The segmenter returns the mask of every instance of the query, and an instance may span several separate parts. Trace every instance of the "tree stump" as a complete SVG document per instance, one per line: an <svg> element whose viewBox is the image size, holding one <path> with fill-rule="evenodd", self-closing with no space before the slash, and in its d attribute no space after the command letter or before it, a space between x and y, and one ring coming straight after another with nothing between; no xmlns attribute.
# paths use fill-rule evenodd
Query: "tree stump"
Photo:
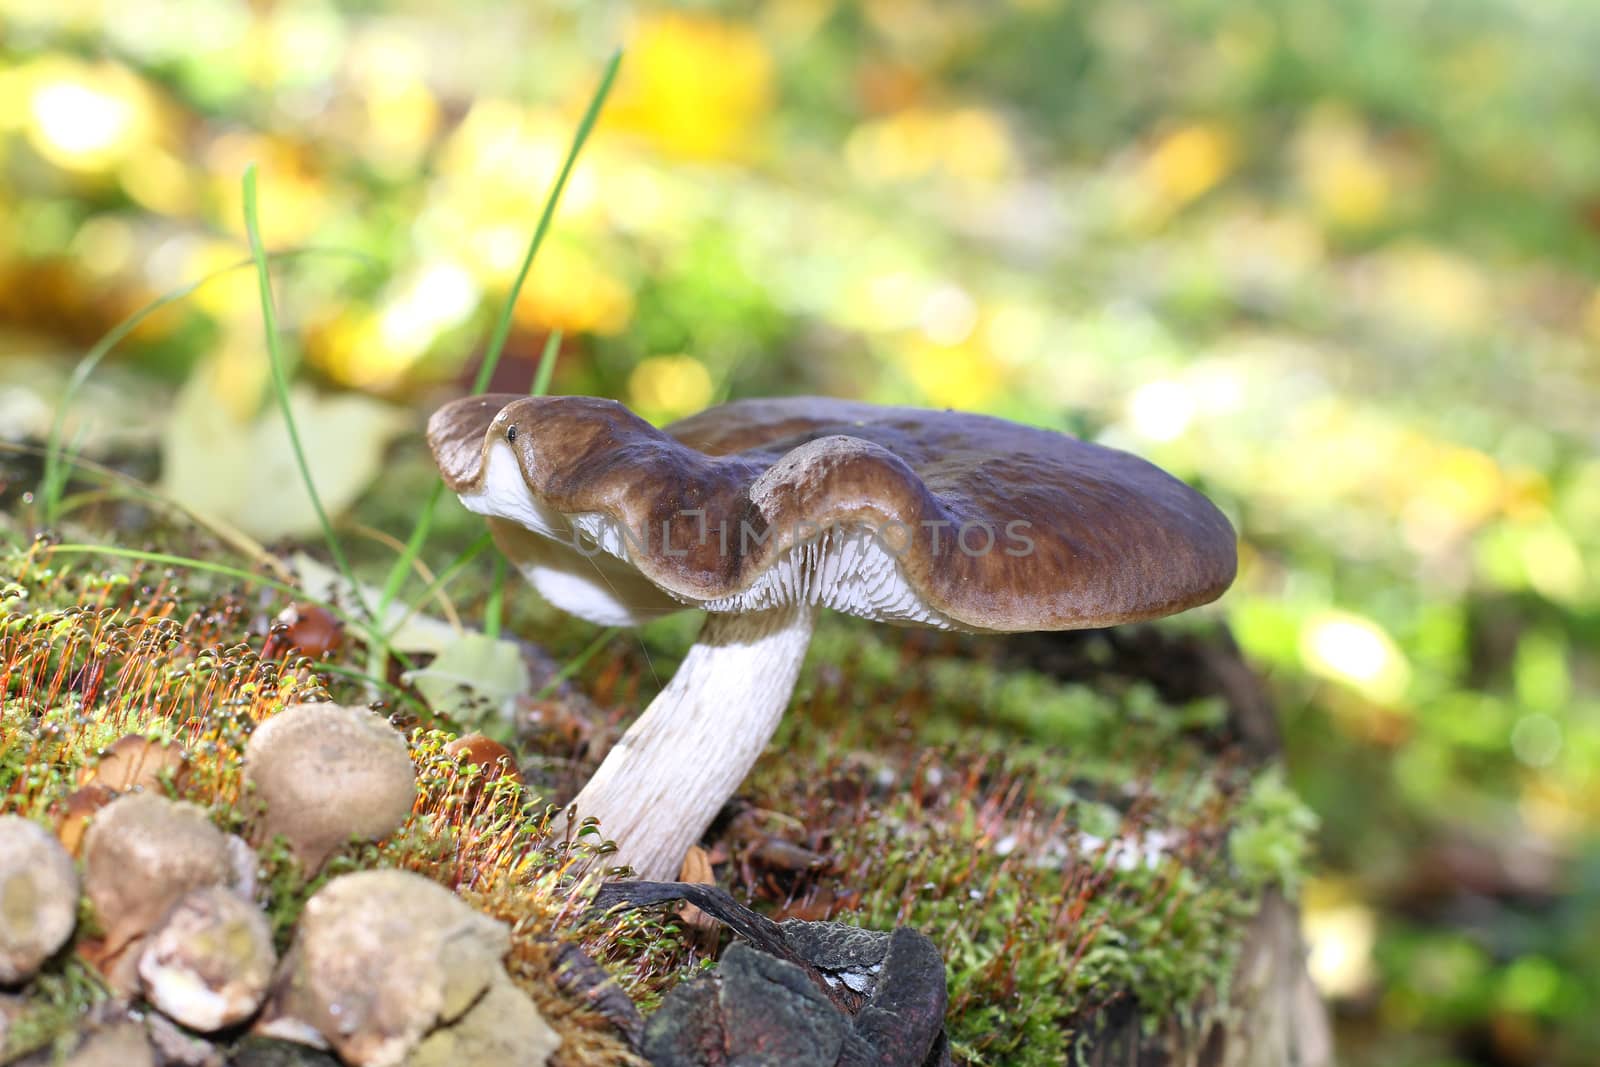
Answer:
<svg viewBox="0 0 1600 1067"><path fill-rule="evenodd" d="M1175 1017L1148 1033L1132 1000L1123 999L1092 1023L1079 1050L1087 1067L1331 1067L1334 1061L1331 1029L1325 1008L1307 970L1297 906L1275 891L1266 895L1245 932L1242 951L1232 979L1226 1017L1196 1026ZM1020 635L1006 641L1002 657L1064 679L1092 683L1113 676L1149 681L1169 701L1182 702L1210 697L1220 698L1228 708L1227 740L1262 765L1281 759L1282 747L1275 708L1263 683L1246 662L1231 634L1223 627L1203 631L1177 630L1156 626L1129 626L1112 630ZM1088 651L1095 642L1103 645L1096 655Z"/></svg>
<svg viewBox="0 0 1600 1067"><path fill-rule="evenodd" d="M1197 1027L1171 1018L1153 1032L1147 1032L1132 1001L1120 1002L1094 1022L1079 1046L1080 1061L1088 1067L1331 1067L1333 1061L1331 1030L1324 1007L1306 969L1304 947L1298 929L1298 910L1277 893L1267 895L1250 925L1233 980L1226 1017Z"/></svg>

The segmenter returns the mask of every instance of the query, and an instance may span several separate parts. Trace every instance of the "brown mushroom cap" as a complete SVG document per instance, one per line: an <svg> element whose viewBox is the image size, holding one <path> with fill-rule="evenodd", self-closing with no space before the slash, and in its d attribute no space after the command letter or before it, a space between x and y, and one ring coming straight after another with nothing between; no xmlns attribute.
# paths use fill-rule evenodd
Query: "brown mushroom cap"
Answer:
<svg viewBox="0 0 1600 1067"><path fill-rule="evenodd" d="M204 810L194 804L173 801L148 793L136 793L116 799L94 816L84 840L84 888L104 929L106 951L112 953L151 930L179 898L192 889L227 883L233 871L225 835L209 821Z"/></svg>
<svg viewBox="0 0 1600 1067"><path fill-rule="evenodd" d="M50 832L29 820L17 815L0 816L0 985L15 985L28 979L66 942L75 928L79 881L70 855Z"/></svg>
<svg viewBox="0 0 1600 1067"><path fill-rule="evenodd" d="M98 812L117 798L116 791L100 783L91 782L69 794L53 806L57 838L73 856L79 855L86 832L91 820Z"/></svg>
<svg viewBox="0 0 1600 1067"><path fill-rule="evenodd" d="M282 834L304 869L317 870L332 852L352 839L377 840L397 830L410 813L416 796L415 772L404 737L387 722L366 709L325 703L293 705L257 727L244 752L244 776L265 810L258 828L258 842Z"/></svg>
<svg viewBox="0 0 1600 1067"><path fill-rule="evenodd" d="M486 787L505 778L520 784L522 777L513 753L504 745L480 733L472 733L457 738L446 744L442 752L460 764L466 783L461 795L464 803L470 806L478 801Z"/></svg>
<svg viewBox="0 0 1600 1067"><path fill-rule="evenodd" d="M487 514L500 546L525 569L562 569L566 587L587 573L598 597L621 597L643 618L682 606L734 612L809 602L876 619L981 631L1026 631L1105 626L1171 614L1216 598L1231 583L1236 567L1235 534L1223 515L1199 493L1140 458L1065 435L985 416L805 397L741 401L716 407L658 430L612 401L590 398L493 395L450 403L431 417L427 434L445 481L470 506ZM845 540L866 534L886 551L862 563L865 548L846 550ZM510 501L505 479L516 476L526 485L526 502ZM616 584L630 568L661 592ZM561 606L583 613L569 588Z"/></svg>
<svg viewBox="0 0 1600 1067"><path fill-rule="evenodd" d="M225 886L212 886L190 891L177 902L145 944L137 967L146 998L170 1018L193 1030L210 1033L252 1017L264 999L277 962L270 927L263 913L252 903Z"/></svg>
<svg viewBox="0 0 1600 1067"><path fill-rule="evenodd" d="M434 1026L459 1019L504 972L501 961L511 946L508 927L472 909L447 889L419 875L397 869L359 872L332 880L306 903L292 946L281 965L259 1032L303 1043L318 1035L347 1063L365 1067L401 1063Z"/></svg>

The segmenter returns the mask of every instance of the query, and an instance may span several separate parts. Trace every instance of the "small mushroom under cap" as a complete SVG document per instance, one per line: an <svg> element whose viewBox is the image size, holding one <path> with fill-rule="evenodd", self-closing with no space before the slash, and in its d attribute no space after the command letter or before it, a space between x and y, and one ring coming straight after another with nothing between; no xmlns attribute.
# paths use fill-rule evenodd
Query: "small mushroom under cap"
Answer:
<svg viewBox="0 0 1600 1067"><path fill-rule="evenodd" d="M460 1018L504 972L501 962L511 945L507 926L478 912L443 887L419 875L400 870L374 870L334 878L307 902L292 944L281 965L257 1032L306 1044L320 1039L355 1067L387 1067L403 1062L430 1029Z"/></svg>
<svg viewBox="0 0 1600 1067"><path fill-rule="evenodd" d="M0 987L26 982L69 939L75 927L79 880L70 855L51 833L28 819L13 815L0 816Z"/></svg>
<svg viewBox="0 0 1600 1067"><path fill-rule="evenodd" d="M115 800L95 815L84 839L84 889L94 907L104 931L106 955L112 955L153 928L181 896L193 889L227 883L233 873L226 837L196 804L174 801L148 793L136 793Z"/></svg>
<svg viewBox="0 0 1600 1067"><path fill-rule="evenodd" d="M622 739L574 802L580 815L594 815L642 877L668 878L749 770L781 720L820 607L891 623L984 633L1101 627L1170 614L1214 599L1232 582L1237 561L1231 525L1205 497L1142 459L1065 435L984 416L803 397L730 403L657 430L614 402L592 398L496 395L454 401L429 419L428 438L445 481L469 509L484 515L500 548L550 603L592 621L623 626L689 607L709 612L701 636L674 678Z"/></svg>
<svg viewBox="0 0 1600 1067"><path fill-rule="evenodd" d="M377 840L397 830L409 815L416 796L416 774L404 737L383 719L364 708L316 703L290 706L258 726L244 750L244 777L264 809L258 828L258 843L282 834L299 863L309 872L319 869L330 854L352 839Z"/></svg>
<svg viewBox="0 0 1600 1067"><path fill-rule="evenodd" d="M270 927L263 913L252 903L225 886L211 886L191 891L179 900L144 945L137 970L147 999L170 1018L193 1030L209 1033L240 1022L254 1015L264 999L277 962Z"/></svg>

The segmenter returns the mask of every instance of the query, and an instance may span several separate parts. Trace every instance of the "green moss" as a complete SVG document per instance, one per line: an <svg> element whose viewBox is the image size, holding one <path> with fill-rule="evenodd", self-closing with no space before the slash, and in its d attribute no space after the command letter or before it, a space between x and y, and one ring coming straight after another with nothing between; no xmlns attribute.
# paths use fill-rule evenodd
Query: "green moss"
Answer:
<svg viewBox="0 0 1600 1067"><path fill-rule="evenodd" d="M1287 784L1279 768L1272 768L1256 778L1238 811L1228 839L1229 855L1245 881L1258 888L1279 887L1292 895L1296 890L1306 870L1312 847L1312 837L1319 824L1318 818Z"/></svg>
<svg viewBox="0 0 1600 1067"><path fill-rule="evenodd" d="M26 1006L4 1031L4 1040L0 1047L0 1060L6 1061L68 1040L78 1021L97 1004L110 998L110 993L90 966L68 955L36 977L19 991Z"/></svg>
<svg viewBox="0 0 1600 1067"><path fill-rule="evenodd" d="M971 1063L1041 1066L1069 1062L1099 1010L1129 998L1145 1020L1202 1019L1224 1010L1243 931L1265 885L1294 883L1314 825L1276 771L1254 771L1215 752L1225 709L1216 700L1169 706L1149 684L1117 678L1092 686L975 658L973 645L908 643L903 635L836 620L823 625L777 755L764 760L747 789L758 804L799 816L811 832L808 844L832 857L832 874L788 891L803 902L830 893L851 903L834 917L876 929L910 924L931 936L946 955L951 993L950 1031L957 1053Z"/></svg>

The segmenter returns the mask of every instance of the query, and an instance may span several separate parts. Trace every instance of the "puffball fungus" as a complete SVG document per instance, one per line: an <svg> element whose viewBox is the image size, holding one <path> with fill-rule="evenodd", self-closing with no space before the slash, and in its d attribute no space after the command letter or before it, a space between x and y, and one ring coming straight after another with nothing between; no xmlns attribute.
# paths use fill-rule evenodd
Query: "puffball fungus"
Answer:
<svg viewBox="0 0 1600 1067"><path fill-rule="evenodd" d="M94 816L84 839L85 890L104 930L106 954L111 957L135 939L144 936L162 919L177 900L190 890L227 883L233 871L225 835L212 824L199 806L146 793L135 793L114 800Z"/></svg>
<svg viewBox="0 0 1600 1067"><path fill-rule="evenodd" d="M29 979L68 939L75 928L79 881L72 859L57 839L42 827L18 815L0 816L0 986L16 985Z"/></svg>
<svg viewBox="0 0 1600 1067"><path fill-rule="evenodd" d="M252 1017L263 1002L277 962L267 917L251 902L225 886L211 886L187 892L172 908L155 932L147 939L137 967L146 998L169 1017L192 1030L210 1033Z"/></svg>
<svg viewBox="0 0 1600 1067"><path fill-rule="evenodd" d="M545 1063L560 1045L561 1038L539 1013L532 1001L504 974L495 979L475 1004L454 1024L436 1029L421 1042L406 1062L405 1067L457 1067L469 1064L473 1067L535 1067Z"/></svg>
<svg viewBox="0 0 1600 1067"><path fill-rule="evenodd" d="M279 969L258 1032L281 1039L331 1048L353 1067L389 1067L402 1063L430 1030L460 1018L504 972L501 961L511 947L508 927L478 912L443 887L419 875L401 870L372 870L334 878L307 901L292 944Z"/></svg>
<svg viewBox="0 0 1600 1067"><path fill-rule="evenodd" d="M398 830L410 813L416 796L416 775L404 737L383 719L364 708L317 703L290 706L257 727L244 751L244 779L264 809L257 830L257 844L281 834L305 872L316 872L334 851L353 839L376 841Z"/></svg>

